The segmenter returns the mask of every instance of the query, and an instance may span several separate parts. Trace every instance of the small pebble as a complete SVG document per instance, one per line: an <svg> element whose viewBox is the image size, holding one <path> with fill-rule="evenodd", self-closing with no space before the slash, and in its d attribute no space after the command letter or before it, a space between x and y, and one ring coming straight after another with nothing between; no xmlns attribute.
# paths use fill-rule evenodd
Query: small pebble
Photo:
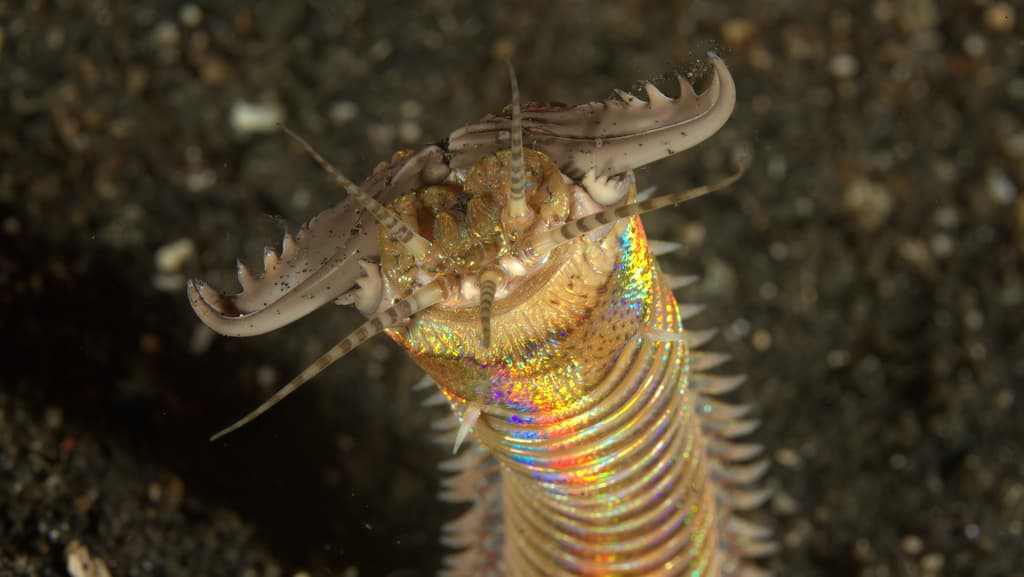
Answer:
<svg viewBox="0 0 1024 577"><path fill-rule="evenodd" d="M878 229L888 218L893 208L893 199L888 189L880 183L862 178L857 178L845 190L843 194L843 207L847 213L864 233L869 233Z"/></svg>
<svg viewBox="0 0 1024 577"><path fill-rule="evenodd" d="M1000 169L992 169L987 172L986 177L986 186L991 197L997 204L1004 206L1012 205L1016 198L1018 193L1018 189L1008 175Z"/></svg>
<svg viewBox="0 0 1024 577"><path fill-rule="evenodd" d="M61 408L53 406L46 408L44 414L44 422L46 427L52 430L59 429L63 423L63 412Z"/></svg>
<svg viewBox="0 0 1024 577"><path fill-rule="evenodd" d="M756 27L752 21L744 18L729 18L721 26L721 31L722 37L726 44L732 47L740 47L747 44L756 32Z"/></svg>
<svg viewBox="0 0 1024 577"><path fill-rule="evenodd" d="M1013 5L1007 2L997 2L988 6L985 10L983 17L986 26L991 30L1002 33L1010 32L1014 30L1016 19L1015 9Z"/></svg>
<svg viewBox="0 0 1024 577"><path fill-rule="evenodd" d="M791 495L784 491L778 491L772 499L772 509L780 515L794 515L800 510L799 502Z"/></svg>
<svg viewBox="0 0 1024 577"><path fill-rule="evenodd" d="M860 66L859 60L854 56L850 54L837 54L832 57L829 62L829 71L835 77L841 79L846 79L851 78L858 73Z"/></svg>
<svg viewBox="0 0 1024 577"><path fill-rule="evenodd" d="M788 448L781 448L775 452L774 456L777 463L783 467L792 468L799 468L803 462L802 457L795 450Z"/></svg>
<svg viewBox="0 0 1024 577"><path fill-rule="evenodd" d="M903 537L901 541L901 548L906 554L914 556L919 555L923 549L923 542L921 538L915 535L911 534Z"/></svg>
<svg viewBox="0 0 1024 577"><path fill-rule="evenodd" d="M930 553L921 558L920 565L923 571L928 574L936 574L943 568L945 561L943 555L936 553Z"/></svg>
<svg viewBox="0 0 1024 577"><path fill-rule="evenodd" d="M968 34L964 39L962 45L964 52L968 55L974 58L982 58L986 55L988 44L985 38L978 34Z"/></svg>
<svg viewBox="0 0 1024 577"><path fill-rule="evenodd" d="M202 22L203 14L202 10L198 5L191 3L183 5L179 11L179 18L183 25L189 28L195 28Z"/></svg>
<svg viewBox="0 0 1024 577"><path fill-rule="evenodd" d="M416 144L421 138L422 134L422 130L419 124L414 121L402 121L398 127L398 139L404 144Z"/></svg>
<svg viewBox="0 0 1024 577"><path fill-rule="evenodd" d="M157 249L154 259L156 268L159 273L167 274L181 271L185 263L195 255L195 246L192 240L186 237L182 237Z"/></svg>
<svg viewBox="0 0 1024 577"><path fill-rule="evenodd" d="M153 39L157 46L163 49L168 49L177 48L181 39L181 34L177 25L173 21L165 20L160 22L154 30L153 35Z"/></svg>
<svg viewBox="0 0 1024 577"><path fill-rule="evenodd" d="M423 107L421 103L415 100L404 100L399 107L399 113L403 118L410 119L416 119L421 117L423 109Z"/></svg>
<svg viewBox="0 0 1024 577"><path fill-rule="evenodd" d="M359 105L352 101L342 100L334 103L329 109L328 116L331 122L337 126L344 125L358 117L359 113Z"/></svg>
<svg viewBox="0 0 1024 577"><path fill-rule="evenodd" d="M769 350L772 346L772 336L770 332L764 329L759 329L754 332L751 341L751 343L755 350L759 352L764 352Z"/></svg>
<svg viewBox="0 0 1024 577"><path fill-rule="evenodd" d="M92 556L88 549L77 540L72 540L68 545L65 551L66 559L66 569L70 577L112 577L106 564L101 558Z"/></svg>
<svg viewBox="0 0 1024 577"><path fill-rule="evenodd" d="M244 136L259 133L268 133L276 131L284 119L284 110L275 103L255 103L237 99L231 106L229 123L232 129L237 135Z"/></svg>

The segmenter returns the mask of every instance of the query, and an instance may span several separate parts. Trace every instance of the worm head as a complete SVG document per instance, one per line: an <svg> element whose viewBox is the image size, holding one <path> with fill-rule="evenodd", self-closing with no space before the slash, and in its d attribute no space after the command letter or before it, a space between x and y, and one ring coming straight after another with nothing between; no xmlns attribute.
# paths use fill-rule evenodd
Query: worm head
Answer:
<svg viewBox="0 0 1024 577"><path fill-rule="evenodd" d="M280 252L267 251L263 276L256 278L240 265L241 294L225 295L196 280L188 284L189 299L202 321L225 335L244 336L268 332L301 317L331 300L354 304L370 318L258 408L221 434L252 420L361 343L385 331L407 348L437 381L457 384L444 394L490 411L530 407L536 413L556 414L543 408L558 396L559 411L570 411L596 381L583 369L567 376L549 367L580 365L574 360L593 356L610 359L641 328L645 305L639 295L653 286L647 274L644 286L620 294L608 288L633 282L615 277L650 269L647 247L636 215L683 202L735 182L742 172L713 184L637 202L632 170L691 147L710 137L728 120L735 102L735 86L723 62L712 54L713 78L700 96L680 77L680 95L673 100L647 84L647 101L622 93L615 99L573 107L521 107L515 73L508 65L513 94L510 117L492 116L452 133L447 141L414 154L400 153L358 187L297 136L293 135L349 195L346 201L312 219L295 237L287 236ZM602 317L608 322L583 322L587 318ZM598 373L597 363L584 364Z"/></svg>

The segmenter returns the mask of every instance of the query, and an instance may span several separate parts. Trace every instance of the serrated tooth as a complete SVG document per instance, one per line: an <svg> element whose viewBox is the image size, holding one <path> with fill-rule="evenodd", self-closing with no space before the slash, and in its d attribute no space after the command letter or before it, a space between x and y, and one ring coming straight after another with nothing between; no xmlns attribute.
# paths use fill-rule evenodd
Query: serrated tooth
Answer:
<svg viewBox="0 0 1024 577"><path fill-rule="evenodd" d="M629 106L641 106L645 103L643 101L633 95L629 93L619 89L615 89L615 92L620 99L621 99L623 103Z"/></svg>
<svg viewBox="0 0 1024 577"><path fill-rule="evenodd" d="M657 105L671 100L652 83L649 82L644 85L644 89L648 96L648 103L651 105Z"/></svg>
<svg viewBox="0 0 1024 577"><path fill-rule="evenodd" d="M698 315L706 309L706 305L698 304L684 304L679 306L680 315L682 320L689 320Z"/></svg>
<svg viewBox="0 0 1024 577"><path fill-rule="evenodd" d="M294 237L289 233L285 233L282 243L281 255L284 260L291 260L297 255L298 249L298 245Z"/></svg>
<svg viewBox="0 0 1024 577"><path fill-rule="evenodd" d="M718 334L718 328L712 328L708 329L695 331L686 331L686 338L690 349L693 350L700 348L712 339Z"/></svg>
<svg viewBox="0 0 1024 577"><path fill-rule="evenodd" d="M248 268L240 258L236 262L236 269L238 281L242 288L243 293L255 280Z"/></svg>
<svg viewBox="0 0 1024 577"><path fill-rule="evenodd" d="M679 74L676 74L676 78L680 89L680 95L678 100L686 100L695 99L697 96L692 84L683 76Z"/></svg>
<svg viewBox="0 0 1024 577"><path fill-rule="evenodd" d="M280 261L280 258L276 251L271 247L264 247L264 272L265 274L276 268Z"/></svg>
<svg viewBox="0 0 1024 577"><path fill-rule="evenodd" d="M701 278L697 275L685 275L663 274L664 278L668 287L672 290L679 290L695 283Z"/></svg>

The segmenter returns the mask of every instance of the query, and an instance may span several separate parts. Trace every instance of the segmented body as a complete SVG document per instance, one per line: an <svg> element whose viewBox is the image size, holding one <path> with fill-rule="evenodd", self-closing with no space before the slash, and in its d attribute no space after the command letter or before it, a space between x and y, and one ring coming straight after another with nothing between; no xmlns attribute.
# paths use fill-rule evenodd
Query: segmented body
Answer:
<svg viewBox="0 0 1024 577"><path fill-rule="evenodd" d="M442 467L449 472L441 497L473 506L445 528L443 542L459 551L447 557L442 576L699 575L759 575L761 571L745 559L768 554L774 546L766 530L738 519L735 512L760 505L768 493L748 488L764 471L758 447L730 441L754 428L743 407L725 405L711 396L734 388L742 379L707 374L726 357L696 350L711 334L685 332L684 322L696 309L679 305L671 291L683 282L660 272L640 221L632 167L649 161L652 132L665 156L688 146L687 129L701 130L694 120L713 116L716 94L691 95L696 114L672 121L668 103L687 105L686 85L679 99L671 100L648 88L648 103L629 97L581 112L598 127L578 126L581 109L527 109L521 122L516 98L512 120L494 116L453 133L445 148L398 156L375 176L387 178L375 195L389 204L375 209L384 226L364 232L344 206L322 218L354 220L348 244L362 240L380 257L358 261L364 275L348 283L343 301L355 304L372 319L292 382L280 398L366 338L385 329L433 377L454 415L438 425L442 437L458 446L470 429L474 440ZM207 323L228 334L252 334L277 326L264 312L306 314L310 300L323 300L322 285L354 262L331 238L316 240L316 220L270 260L261 284L241 271L243 295L224 298L191 284L192 303ZM291 274L289 288L267 305L246 310L246 299ZM620 139L608 156L584 145L588 139ZM302 261L330 252L318 244L336 248L316 269L298 271ZM609 127L634 115L622 135L609 134ZM525 130L525 153L515 145L520 124ZM718 91L726 69L715 59ZM362 185L373 192L374 176ZM346 189L356 186L336 175ZM712 134L725 118L713 120Z"/></svg>

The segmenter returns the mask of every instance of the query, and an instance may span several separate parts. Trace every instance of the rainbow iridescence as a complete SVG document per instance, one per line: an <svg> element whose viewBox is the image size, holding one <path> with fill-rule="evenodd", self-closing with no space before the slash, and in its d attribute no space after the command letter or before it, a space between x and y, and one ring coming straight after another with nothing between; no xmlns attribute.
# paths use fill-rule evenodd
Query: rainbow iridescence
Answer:
<svg viewBox="0 0 1024 577"><path fill-rule="evenodd" d="M647 328L680 335L683 330L678 303L659 275L638 218L614 226L601 243L586 239L572 241L557 256L558 270L550 270L531 297L497 314L495 333L503 336L490 351L480 347L475 317L463 311L427 311L393 335L435 379L456 408L474 402L486 407L474 431L477 439L500 463L505 518L500 541L508 575L701 575L718 560L715 502L709 478L706 444L687 384L688 352L683 340L661 341L645 337Z"/></svg>

